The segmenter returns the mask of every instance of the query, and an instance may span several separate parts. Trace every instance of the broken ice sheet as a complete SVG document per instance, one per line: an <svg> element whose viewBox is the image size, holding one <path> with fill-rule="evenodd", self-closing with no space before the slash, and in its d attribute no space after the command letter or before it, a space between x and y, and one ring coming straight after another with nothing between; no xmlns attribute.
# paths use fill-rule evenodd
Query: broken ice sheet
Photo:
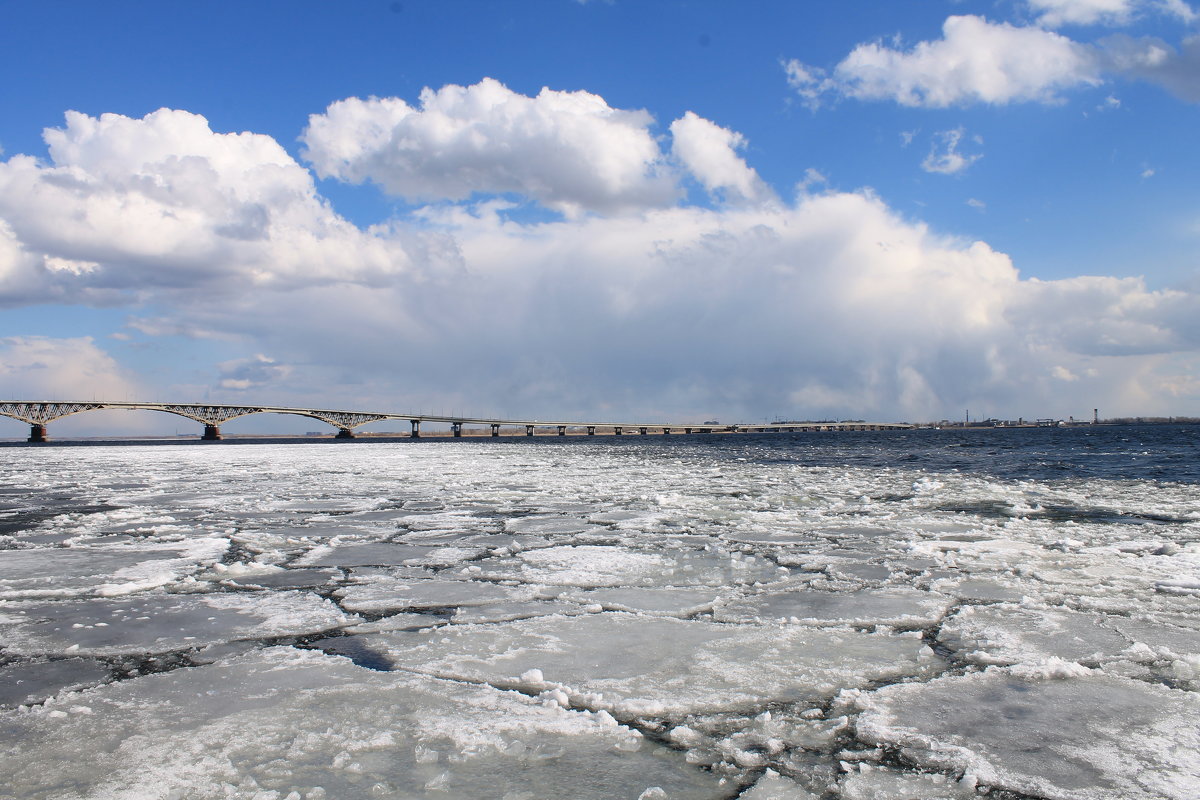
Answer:
<svg viewBox="0 0 1200 800"><path fill-rule="evenodd" d="M503 601L524 601L534 599L534 589L501 586L494 583L465 580L441 580L436 578L416 581L391 579L385 576L380 576L360 584L350 585L336 592L342 607L353 612L384 613L414 609L449 608L480 606Z"/></svg>
<svg viewBox="0 0 1200 800"><path fill-rule="evenodd" d="M1099 673L1059 659L1040 666L1025 665L933 680L927 683L896 685L850 698L861 712L855 723L858 737L865 742L899 749L903 759L926 769L962 773L981 784L1053 800L1189 800L1200 795L1200 730L1195 723L1200 710L1200 695Z"/></svg>
<svg viewBox="0 0 1200 800"><path fill-rule="evenodd" d="M69 704L0 713L0 725L13 733L0 742L0 763L5 764L6 790L26 800L100 797L130 800L147 796L200 798L251 797L413 797L637 798L657 786L657 796L706 799L729 796L713 775L687 765L680 754L647 741L606 714L571 711L515 693L407 674L373 672L355 667L347 659L288 648L270 648L214 664L135 679L72 695Z"/></svg>
<svg viewBox="0 0 1200 800"><path fill-rule="evenodd" d="M939 640L963 658L981 664L998 664L1037 663L1052 657L1091 664L1113 657L1127 648L1132 642L1107 624L1111 619L1102 614L1006 604L986 607L965 606L948 619L939 632Z"/></svg>
<svg viewBox="0 0 1200 800"><path fill-rule="evenodd" d="M616 586L724 586L735 583L743 584L778 578L780 568L764 558L711 550L657 550L595 545L562 545L521 552L513 559L498 559L479 562L484 577L550 585L589 588Z"/></svg>
<svg viewBox="0 0 1200 800"><path fill-rule="evenodd" d="M796 590L784 592L765 592L721 603L715 608L714 616L718 621L751 622L764 620L799 621L812 625L884 625L909 628L920 628L935 625L951 604L951 599L941 594L908 589L866 589L850 592L832 592L809 590Z"/></svg>
<svg viewBox="0 0 1200 800"><path fill-rule="evenodd" d="M220 558L227 548L229 542L223 538L198 538L187 543L123 545L108 547L41 548L21 550L6 550L0 561L0 599L21 599L124 595L168 584L196 571Z"/></svg>
<svg viewBox="0 0 1200 800"><path fill-rule="evenodd" d="M633 588L613 587L565 592L558 596L588 606L597 606L606 610L628 611L642 614L685 617L712 610L713 604L721 596L716 589Z"/></svg>
<svg viewBox="0 0 1200 800"><path fill-rule="evenodd" d="M794 781L768 768L751 788L739 795L739 800L820 800L819 796L804 789Z"/></svg>
<svg viewBox="0 0 1200 800"><path fill-rule="evenodd" d="M292 566L315 567L348 567L402 565L425 566L448 566L477 557L485 552L482 548L438 547L379 542L375 543L322 546L296 560Z"/></svg>
<svg viewBox="0 0 1200 800"><path fill-rule="evenodd" d="M744 626L611 612L569 617L546 617L488 625L464 625L424 632L380 635L373 646L387 651L395 668L531 691L561 689L573 703L624 715L681 717L686 715L758 708L770 702L791 702L829 697L842 688L863 686L871 682L935 673L943 664L916 634L870 634L849 630L818 629L804 626Z"/></svg>
<svg viewBox="0 0 1200 800"><path fill-rule="evenodd" d="M282 591L273 593L235 593L172 595L142 595L135 598L60 601L53 603L15 602L4 605L5 619L0 621L0 631L6 652L17 655L128 655L166 652L237 640L301 635L327 631L358 621L328 601L307 593Z"/></svg>
<svg viewBox="0 0 1200 800"><path fill-rule="evenodd" d="M927 774L900 771L886 767L867 764L856 764L838 786L841 800L931 800L972 800L978 797L973 780L960 781L944 774Z"/></svg>
<svg viewBox="0 0 1200 800"><path fill-rule="evenodd" d="M531 600L527 601L503 601L477 606L466 606L456 609L451 619L454 624L504 622L543 616L581 614L593 609L582 607L576 604L558 600Z"/></svg>
<svg viewBox="0 0 1200 800"><path fill-rule="evenodd" d="M601 526L592 524L584 520L559 516L532 516L506 519L504 526L506 531L513 533L548 535L576 535L586 533L601 533L606 529Z"/></svg>

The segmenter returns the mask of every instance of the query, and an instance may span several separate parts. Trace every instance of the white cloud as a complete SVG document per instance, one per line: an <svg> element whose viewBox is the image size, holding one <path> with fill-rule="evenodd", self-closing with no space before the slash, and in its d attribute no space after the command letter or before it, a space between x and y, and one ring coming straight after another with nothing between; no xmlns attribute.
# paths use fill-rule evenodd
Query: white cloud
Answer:
<svg viewBox="0 0 1200 800"><path fill-rule="evenodd" d="M831 89L832 85L827 76L825 70L805 64L796 59L790 59L782 62L789 86L799 95L806 106L814 109L820 105L822 95Z"/></svg>
<svg viewBox="0 0 1200 800"><path fill-rule="evenodd" d="M230 390L269 390L273 387L284 383L292 372L292 367L278 362L260 353L252 357L227 361L218 364L219 372L218 388Z"/></svg>
<svg viewBox="0 0 1200 800"><path fill-rule="evenodd" d="M261 287L280 287L344 281L383 283L409 271L408 246L420 244L420 236L386 239L364 233L334 213L316 193L312 177L271 138L257 134L213 134L202 116L164 108L139 120L109 113L96 118L68 111L66 128L45 131L51 164L20 154L0 164L0 299L19 300L37 283L44 293L93 302L117 302L120 295L160 291L199 291L209 295Z"/></svg>
<svg viewBox="0 0 1200 800"><path fill-rule="evenodd" d="M1116 412L1125 396L1142 395L1179 370L1171 359L1200 347L1200 298L1193 294L1147 291L1141 281L1089 278L1045 282L1021 279L1008 257L985 245L946 239L899 217L871 195L832 192L802 197L795 205L716 209L680 208L521 226L488 209L443 208L426 220L449 231L459 243L470 278L455 284L367 288L348 284L248 295L224 306L199 303L176 309L182 325L235 332L280 363L307 366L262 377L274 401L359 406L529 415L752 418L764 408L800 415L936 419L964 403L1063 414L1098 403ZM1067 389L1052 374L1058 365L1081 377ZM253 380L233 373L263 364L223 364L232 381ZM1137 411L1147 413L1165 400L1149 398ZM238 398L242 383L224 387Z"/></svg>
<svg viewBox="0 0 1200 800"><path fill-rule="evenodd" d="M112 356L95 345L91 337L68 338L64 339L34 336L0 337L0 381L7 399L42 400L87 400L94 399L121 400L138 395L138 383Z"/></svg>
<svg viewBox="0 0 1200 800"><path fill-rule="evenodd" d="M64 130L50 133L51 163L18 156L0 165L0 283L10 304L69 301L146 303L128 328L150 338L201 337L212 362L186 394L243 401L256 392L279 404L565 416L755 418L765 409L800 416L843 415L936 420L964 404L1065 415L1080 407L1153 414L1190 385L1178 380L1200 347L1200 295L1188 292L1151 292L1137 279L1022 280L1008 257L983 243L948 239L898 215L870 193L802 192L796 201L700 207L648 207L523 225L505 217L496 198L474 204L438 204L414 212L421 234L398 222L361 231L333 214L303 169L267 137L212 133L202 119L183 112L159 112L142 120L74 115ZM90 339L47 347L42 339L10 340L4 384L14 392L89 396L133 383ZM685 117L675 134L679 158L711 189L743 195L759 191L757 177L735 152L741 137L698 117ZM32 376L65 375L63 384L34 383ZM1053 377L1057 366L1079 377L1066 383ZM57 353L58 371L35 367ZM160 397L169 388L145 381Z"/></svg>
<svg viewBox="0 0 1200 800"><path fill-rule="evenodd" d="M1037 23L1047 27L1058 27L1064 25L1095 25L1122 26L1130 24L1138 16L1147 13L1157 13L1174 18L1186 24L1194 22L1198 15L1185 0L1026 0L1029 7L1038 16Z"/></svg>
<svg viewBox="0 0 1200 800"><path fill-rule="evenodd" d="M614 109L596 94L543 89L535 98L519 94L487 77L475 85L422 90L418 108L398 98L343 99L330 105L322 115L312 115L301 139L305 143L304 157L311 161L319 175L353 183L375 182L392 194L415 200L464 199L475 193L519 193L567 214L587 210L606 212L671 204L677 197L675 182L665 171L662 153L649 129L654 120L647 112Z"/></svg>
<svg viewBox="0 0 1200 800"><path fill-rule="evenodd" d="M810 99L828 91L864 100L890 99L907 106L938 108L977 102L1000 105L1016 102L1056 102L1059 90L1101 83L1098 61L1088 48L1056 33L1034 27L1018 27L1005 23L992 23L979 16L951 16L945 21L941 40L921 42L908 51L897 50L878 42L859 45L834 69L831 79L819 79L820 71L789 61L788 76L795 89L794 75L806 75L811 79L803 85Z"/></svg>
<svg viewBox="0 0 1200 800"><path fill-rule="evenodd" d="M815 168L810 167L805 170L804 178L798 182L796 189L800 193L807 193L816 186L827 186L829 182L828 177Z"/></svg>
<svg viewBox="0 0 1200 800"><path fill-rule="evenodd" d="M1060 380L1070 382L1076 381L1080 378L1064 366L1059 365L1055 365L1051 371L1052 376Z"/></svg>
<svg viewBox="0 0 1200 800"><path fill-rule="evenodd" d="M966 205L979 211L986 211L986 203L975 198L970 198L966 201Z"/></svg>
<svg viewBox="0 0 1200 800"><path fill-rule="evenodd" d="M942 40L920 43L907 52L887 48L878 43L860 45L836 67L835 77L845 94L862 99L891 99L908 106L943 107L971 102L1002 104L1024 101L1054 102L1059 90L1080 85L1094 85L1100 82L1095 60L1085 47L1057 34L1042 29L1017 27L1004 23L992 23L978 16L951 16L944 22Z"/></svg>
<svg viewBox="0 0 1200 800"><path fill-rule="evenodd" d="M746 140L741 134L722 127L689 111L671 124L672 153L705 188L709 193L734 202L758 202L771 199L774 195L753 169L749 167L736 151L746 146Z"/></svg>
<svg viewBox="0 0 1200 800"><path fill-rule="evenodd" d="M963 128L958 128L935 133L934 142L927 157L922 161L921 168L927 172L950 175L961 173L983 156L979 154L966 154L959 152L959 147L965 132Z"/></svg>
<svg viewBox="0 0 1200 800"><path fill-rule="evenodd" d="M1183 0L1158 0L1157 7L1165 14L1175 17L1185 24L1191 24L1200 19L1200 14L1193 7Z"/></svg>
<svg viewBox="0 0 1200 800"><path fill-rule="evenodd" d="M1152 37L1131 37L1121 33L1106 38L1100 42L1101 52L1109 69L1160 85L1181 99L1194 103L1200 103L1200 34L1184 38L1178 49L1159 39Z"/></svg>
<svg viewBox="0 0 1200 800"><path fill-rule="evenodd" d="M940 108L977 103L1000 105L1019 102L1060 103L1064 91L1101 85L1109 73L1157 83L1187 102L1200 102L1200 35L1186 36L1177 48L1158 38L1116 34L1087 45L1041 27L994 23L977 16L951 16L944 22L942 39L918 43L907 51L878 42L859 45L829 73L793 60L783 63L789 84L814 109L826 97L848 97L864 100L891 100L910 107ZM1198 17L1184 3L1164 3L1173 14L1192 20ZM1110 95L1101 108L1117 108L1120 102ZM1078 8L1098 9L1097 4L1081 3Z"/></svg>
<svg viewBox="0 0 1200 800"><path fill-rule="evenodd" d="M1088 25L1094 24L1117 25L1125 25L1130 21L1137 6L1142 5L1136 0L1027 0L1028 5L1034 12L1039 14L1038 23L1050 27L1057 27L1065 24Z"/></svg>

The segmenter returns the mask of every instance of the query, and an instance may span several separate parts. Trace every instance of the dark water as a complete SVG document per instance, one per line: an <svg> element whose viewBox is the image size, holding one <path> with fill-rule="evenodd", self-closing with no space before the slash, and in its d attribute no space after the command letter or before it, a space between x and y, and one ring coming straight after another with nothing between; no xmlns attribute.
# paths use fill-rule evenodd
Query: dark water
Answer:
<svg viewBox="0 0 1200 800"><path fill-rule="evenodd" d="M430 436L419 441L457 447L488 443L500 446L515 442L547 447L613 446L644 451L650 457L742 459L756 463L792 463L812 466L899 467L929 471L987 475L1004 479L1064 480L1094 478L1200 484L1200 425L1105 425L1056 428L932 429L867 432L832 432L595 436L523 436L447 438ZM331 438L236 438L214 443L196 440L64 440L40 445L6 442L9 447L139 447L193 445L205 448L269 444L324 444L332 448L417 443L405 435L336 441Z"/></svg>
<svg viewBox="0 0 1200 800"><path fill-rule="evenodd" d="M1103 426L1060 428L959 429L865 432L787 433L654 437L653 445L748 459L762 463L798 463L814 466L903 467L935 472L957 472L990 475L999 478L1049 480L1088 478L1144 480L1177 483L1200 484L1200 425L1151 425ZM606 444L618 441L633 446L649 444L634 437L604 437Z"/></svg>

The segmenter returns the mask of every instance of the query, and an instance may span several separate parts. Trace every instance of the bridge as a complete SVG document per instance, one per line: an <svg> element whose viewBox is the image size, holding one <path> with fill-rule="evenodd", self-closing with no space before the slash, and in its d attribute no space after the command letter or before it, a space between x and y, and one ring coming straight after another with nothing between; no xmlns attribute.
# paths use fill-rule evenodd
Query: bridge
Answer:
<svg viewBox="0 0 1200 800"><path fill-rule="evenodd" d="M47 424L57 419L88 411L111 409L146 410L169 413L204 425L201 441L216 441L222 438L220 425L234 419L260 413L296 415L319 420L337 429L334 439L354 439L357 426L384 420L408 421L411 426L411 438L420 438L422 422L449 424L452 436L462 438L464 426L479 426L490 431L491 436L498 437L502 428L523 428L527 437L541 430L565 436L569 430L584 431L590 436L599 430L618 435L636 431L640 434L707 433L893 430L912 428L908 423L847 422L784 422L741 424L699 423L636 423L573 421L549 421L338 410L267 406L209 404L205 403L184 404L104 401L74 402L10 401L0 403L0 414L31 425L28 442L47 442Z"/></svg>

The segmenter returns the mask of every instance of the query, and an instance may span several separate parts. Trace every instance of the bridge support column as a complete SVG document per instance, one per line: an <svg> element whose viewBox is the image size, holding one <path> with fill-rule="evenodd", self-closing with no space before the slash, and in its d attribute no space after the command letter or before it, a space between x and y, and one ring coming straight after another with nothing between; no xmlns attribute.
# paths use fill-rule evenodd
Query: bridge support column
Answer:
<svg viewBox="0 0 1200 800"><path fill-rule="evenodd" d="M664 427L663 430L663 435L670 435L672 429L668 427Z"/></svg>
<svg viewBox="0 0 1200 800"><path fill-rule="evenodd" d="M48 441L46 426L43 424L32 423L29 437L27 441L33 443L43 443Z"/></svg>
<svg viewBox="0 0 1200 800"><path fill-rule="evenodd" d="M201 437L201 441L217 441L222 439L222 435L217 425L205 424L204 432Z"/></svg>
<svg viewBox="0 0 1200 800"><path fill-rule="evenodd" d="M621 427L614 427L614 435L618 436L623 435L623 428Z"/></svg>
<svg viewBox="0 0 1200 800"><path fill-rule="evenodd" d="M592 436L596 435L595 434L596 427L594 426L587 426L587 435Z"/></svg>
<svg viewBox="0 0 1200 800"><path fill-rule="evenodd" d="M334 439L351 439L355 438L355 435L351 429L347 428L341 428L335 436Z"/></svg>
<svg viewBox="0 0 1200 800"><path fill-rule="evenodd" d="M561 425L557 427L557 432L559 436L566 436L566 426Z"/></svg>
<svg viewBox="0 0 1200 800"><path fill-rule="evenodd" d="M692 428L685 428L685 434L691 434L692 432Z"/></svg>
<svg viewBox="0 0 1200 800"><path fill-rule="evenodd" d="M420 420L412 419L414 420L410 420L411 428L410 438L420 438Z"/></svg>
<svg viewBox="0 0 1200 800"><path fill-rule="evenodd" d="M498 437L499 435L500 425L497 423L491 423L491 437Z"/></svg>
<svg viewBox="0 0 1200 800"><path fill-rule="evenodd" d="M534 436L534 425L526 425L526 436L530 437Z"/></svg>
<svg viewBox="0 0 1200 800"><path fill-rule="evenodd" d="M640 427L639 430L641 435L647 435L648 433L648 428L644 427Z"/></svg>
<svg viewBox="0 0 1200 800"><path fill-rule="evenodd" d="M458 438L462 438L462 422L452 422L452 433L453 437Z"/></svg>

